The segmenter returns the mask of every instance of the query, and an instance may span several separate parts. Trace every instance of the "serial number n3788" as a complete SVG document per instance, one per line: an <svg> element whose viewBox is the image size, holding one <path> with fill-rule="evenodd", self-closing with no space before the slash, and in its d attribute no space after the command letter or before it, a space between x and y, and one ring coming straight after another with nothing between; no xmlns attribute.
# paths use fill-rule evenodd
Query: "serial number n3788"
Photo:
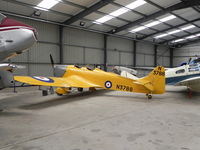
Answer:
<svg viewBox="0 0 200 150"><path fill-rule="evenodd" d="M116 85L116 89L124 91L131 92L133 91L133 88L125 85Z"/></svg>

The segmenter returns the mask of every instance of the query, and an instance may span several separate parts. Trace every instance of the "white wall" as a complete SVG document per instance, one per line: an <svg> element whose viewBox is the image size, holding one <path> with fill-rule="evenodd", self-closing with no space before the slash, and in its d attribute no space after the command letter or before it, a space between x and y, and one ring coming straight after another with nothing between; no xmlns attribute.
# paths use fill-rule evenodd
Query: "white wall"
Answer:
<svg viewBox="0 0 200 150"><path fill-rule="evenodd" d="M189 58L191 57L200 56L200 42L198 43L197 43L190 45L175 49L174 52L174 66L178 66L183 62L188 62Z"/></svg>

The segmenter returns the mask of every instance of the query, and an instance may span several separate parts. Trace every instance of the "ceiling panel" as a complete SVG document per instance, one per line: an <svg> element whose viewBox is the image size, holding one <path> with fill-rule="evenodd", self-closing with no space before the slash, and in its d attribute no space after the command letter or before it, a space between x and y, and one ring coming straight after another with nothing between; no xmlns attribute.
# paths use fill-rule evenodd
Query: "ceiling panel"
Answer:
<svg viewBox="0 0 200 150"><path fill-rule="evenodd" d="M147 28L147 29L140 31L138 32L146 35L151 34L157 32L153 30Z"/></svg>
<svg viewBox="0 0 200 150"><path fill-rule="evenodd" d="M133 21L143 18L143 16L137 14L131 11L128 12L124 14L119 16L119 18L121 18L131 21Z"/></svg>
<svg viewBox="0 0 200 150"><path fill-rule="evenodd" d="M197 24L196 25L200 26L200 21L198 21L193 23Z"/></svg>
<svg viewBox="0 0 200 150"><path fill-rule="evenodd" d="M92 13L88 15L84 18L91 20L96 20L104 16L101 14L96 13Z"/></svg>
<svg viewBox="0 0 200 150"><path fill-rule="evenodd" d="M200 14L198 12L191 8L185 8L187 9L183 9L176 11L175 10L175 14L176 14L188 20L192 20L195 19L200 18Z"/></svg>
<svg viewBox="0 0 200 150"><path fill-rule="evenodd" d="M103 12L108 14L120 8L120 7L115 6L111 4L109 4L105 6L98 10L99 11Z"/></svg>
<svg viewBox="0 0 200 150"><path fill-rule="evenodd" d="M124 25L128 23L115 18L114 18L110 20L105 23L110 25L119 27Z"/></svg>
<svg viewBox="0 0 200 150"><path fill-rule="evenodd" d="M145 4L135 9L137 11L146 15L149 15L156 12L160 10L161 9L159 9L156 7L152 5L148 4Z"/></svg>
<svg viewBox="0 0 200 150"><path fill-rule="evenodd" d="M58 11L64 13L71 14L69 15L74 15L83 10L83 9L78 8L70 5L67 5L63 3L60 3L51 8L53 10Z"/></svg>
<svg viewBox="0 0 200 150"><path fill-rule="evenodd" d="M20 14L24 15L25 14L29 16L34 12L34 8L23 6L17 4L9 3L11 2L0 1L0 8L1 10L15 13L18 12L16 13Z"/></svg>
<svg viewBox="0 0 200 150"><path fill-rule="evenodd" d="M88 7L100 1L98 0L66 0L64 1L69 1L73 3L87 7Z"/></svg>
<svg viewBox="0 0 200 150"><path fill-rule="evenodd" d="M154 29L160 30L160 31L170 28L169 26L162 23L162 24L157 25L152 27Z"/></svg>
<svg viewBox="0 0 200 150"><path fill-rule="evenodd" d="M34 5L38 5L42 0L15 0L17 1L25 3Z"/></svg>
<svg viewBox="0 0 200 150"><path fill-rule="evenodd" d="M179 0L150 0L153 2L165 8L169 7L176 4L182 2Z"/></svg>

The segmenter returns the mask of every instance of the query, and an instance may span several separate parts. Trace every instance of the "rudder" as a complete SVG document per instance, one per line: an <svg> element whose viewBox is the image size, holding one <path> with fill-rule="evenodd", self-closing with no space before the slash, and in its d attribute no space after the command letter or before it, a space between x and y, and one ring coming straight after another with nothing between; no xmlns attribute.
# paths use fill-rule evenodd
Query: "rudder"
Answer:
<svg viewBox="0 0 200 150"><path fill-rule="evenodd" d="M151 94L161 94L165 92L165 68L161 66L157 66L156 68L145 77L144 76L143 80L147 80L148 81L152 84L153 88L153 90Z"/></svg>

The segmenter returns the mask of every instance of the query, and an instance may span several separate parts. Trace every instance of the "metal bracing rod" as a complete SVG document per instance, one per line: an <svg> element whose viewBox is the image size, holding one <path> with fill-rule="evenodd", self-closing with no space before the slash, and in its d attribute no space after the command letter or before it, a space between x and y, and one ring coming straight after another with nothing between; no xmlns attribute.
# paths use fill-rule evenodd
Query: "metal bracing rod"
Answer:
<svg viewBox="0 0 200 150"><path fill-rule="evenodd" d="M90 14L101 8L105 6L114 0L102 0L98 2L91 6L92 7L87 8L76 15L67 20L62 23L67 24L68 24L68 25L73 23L79 20L80 19L81 19Z"/></svg>
<svg viewBox="0 0 200 150"><path fill-rule="evenodd" d="M169 7L165 9L152 14L146 17L144 17L142 18L127 24L117 28L113 31L114 30L110 31L108 32L113 34L116 33L117 33L121 31L125 30L134 26L138 24L142 24L143 23L154 19L165 14L178 9L181 9L197 5L200 3L199 0L194 0L190 2L181 2L172 6Z"/></svg>
<svg viewBox="0 0 200 150"><path fill-rule="evenodd" d="M160 33L166 32L173 29L180 28L182 26L192 23L193 22L200 21L200 18L199 18L197 19L196 19L189 21L189 23L188 22L174 26L171 28L166 29L155 33L150 34L141 38L137 38L140 40L142 40L149 37L153 36L157 34L162 34Z"/></svg>

